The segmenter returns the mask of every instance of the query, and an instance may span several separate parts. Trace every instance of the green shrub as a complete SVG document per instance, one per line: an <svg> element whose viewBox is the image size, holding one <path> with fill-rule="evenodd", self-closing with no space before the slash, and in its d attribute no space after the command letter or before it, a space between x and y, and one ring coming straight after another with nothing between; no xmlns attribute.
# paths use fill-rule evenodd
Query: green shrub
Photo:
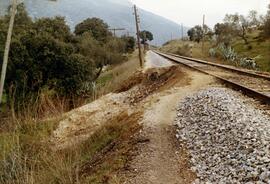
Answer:
<svg viewBox="0 0 270 184"><path fill-rule="evenodd" d="M190 48L189 44L184 44L180 46L178 46L177 50L177 54L180 55L185 56L189 56L190 54Z"/></svg>
<svg viewBox="0 0 270 184"><path fill-rule="evenodd" d="M220 44L219 47L219 49L224 59L228 61L235 62L237 59L237 54L234 49L230 46L226 47L224 44Z"/></svg>

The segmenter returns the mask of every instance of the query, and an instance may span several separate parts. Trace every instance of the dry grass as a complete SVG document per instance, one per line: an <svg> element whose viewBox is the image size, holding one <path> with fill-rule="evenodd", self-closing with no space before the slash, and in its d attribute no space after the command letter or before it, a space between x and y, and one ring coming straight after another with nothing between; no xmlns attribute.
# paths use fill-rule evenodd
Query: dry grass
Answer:
<svg viewBox="0 0 270 184"><path fill-rule="evenodd" d="M208 52L211 47L209 42L206 42L204 46L204 52L202 49L202 43L192 42L190 41L174 40L165 45L161 48L161 51L166 52L177 54L190 57L191 49L190 49L192 46L192 57L197 58L209 58L208 53ZM186 47L188 44L189 48Z"/></svg>
<svg viewBox="0 0 270 184"><path fill-rule="evenodd" d="M123 83L126 80L137 71L140 67L138 58L138 54L139 53L135 52L130 56L128 61L110 68L105 72L101 75L97 82L97 87L95 96L95 99L99 97L114 91L118 89Z"/></svg>
<svg viewBox="0 0 270 184"><path fill-rule="evenodd" d="M137 113L130 115L124 113L111 120L110 124L100 127L98 131L86 141L80 144L68 149L57 151L51 151L49 139L53 131L57 126L59 119L49 121L31 122L17 122L16 130L4 133L0 133L0 183L11 184L26 184L33 183L37 184L50 183L61 183L65 184L82 183L101 183L114 181L116 172L120 169L124 167L128 159L129 150L133 148L130 137L137 132L140 128L138 124L138 119L141 115Z"/></svg>

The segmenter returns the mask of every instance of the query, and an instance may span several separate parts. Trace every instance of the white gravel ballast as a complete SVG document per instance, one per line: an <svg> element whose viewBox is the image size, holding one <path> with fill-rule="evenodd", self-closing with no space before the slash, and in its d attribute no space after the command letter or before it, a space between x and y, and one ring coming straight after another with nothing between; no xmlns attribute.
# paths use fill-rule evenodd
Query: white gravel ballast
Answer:
<svg viewBox="0 0 270 184"><path fill-rule="evenodd" d="M220 184L225 183L231 184L236 183L242 183L257 184L266 183L270 184L270 118L254 107L244 101L242 95L229 89L223 88L212 88L202 91L192 96L185 98L179 105L177 117L175 121L177 128L177 137L188 149L191 156L191 160L192 170L197 173L198 178L195 183L216 183Z"/></svg>

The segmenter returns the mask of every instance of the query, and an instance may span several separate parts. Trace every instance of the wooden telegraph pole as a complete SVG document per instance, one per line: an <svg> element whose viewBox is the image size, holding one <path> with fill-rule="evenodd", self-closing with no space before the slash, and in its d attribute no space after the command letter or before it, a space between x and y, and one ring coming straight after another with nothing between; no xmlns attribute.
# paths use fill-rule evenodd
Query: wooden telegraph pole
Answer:
<svg viewBox="0 0 270 184"><path fill-rule="evenodd" d="M3 60L1 76L0 85L0 105L2 102L4 88L4 84L6 75L6 71L8 62L9 53L11 40L13 29L15 17L17 9L17 0L13 0L12 2L11 11L11 15L9 25L7 37L5 47Z"/></svg>
<svg viewBox="0 0 270 184"><path fill-rule="evenodd" d="M139 23L139 18L136 5L134 5L134 12L136 24L136 31L137 37L137 41L139 52L139 54L140 66L143 67L142 50L141 49L140 34Z"/></svg>
<svg viewBox="0 0 270 184"><path fill-rule="evenodd" d="M204 30L205 24L205 15L203 15L203 23L202 27L203 25L202 29L203 33L202 38L202 55L204 52L204 40L205 34Z"/></svg>

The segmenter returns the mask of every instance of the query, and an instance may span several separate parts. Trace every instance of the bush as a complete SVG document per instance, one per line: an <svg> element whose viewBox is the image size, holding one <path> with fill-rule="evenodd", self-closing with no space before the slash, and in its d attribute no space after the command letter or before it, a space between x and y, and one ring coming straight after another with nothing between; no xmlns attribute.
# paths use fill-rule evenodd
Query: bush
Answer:
<svg viewBox="0 0 270 184"><path fill-rule="evenodd" d="M62 96L81 95L79 92L84 81L91 81L93 77L93 67L86 57L79 54L76 54L72 44L63 42L54 38L54 37L44 34L38 34L34 35L30 34L26 34L19 39L13 41L11 45L10 60L9 66L7 71L6 88L9 86L15 86L15 91L16 101L24 100L28 95L39 92L43 88L48 88L55 91Z"/></svg>
<svg viewBox="0 0 270 184"><path fill-rule="evenodd" d="M216 48L210 48L209 51L209 56L212 57L216 57L217 52Z"/></svg>
<svg viewBox="0 0 270 184"><path fill-rule="evenodd" d="M184 44L180 46L178 46L176 54L184 56L190 56L190 45L188 44Z"/></svg>
<svg viewBox="0 0 270 184"><path fill-rule="evenodd" d="M125 52L127 53L131 53L135 50L135 46L136 42L135 38L130 36L124 36L120 38L125 42Z"/></svg>
<svg viewBox="0 0 270 184"><path fill-rule="evenodd" d="M237 54L231 46L226 47L224 44L220 44L219 47L219 49L224 59L228 61L235 62L237 58Z"/></svg>
<svg viewBox="0 0 270 184"><path fill-rule="evenodd" d="M254 58L241 58L239 64L240 62L240 66L251 69L256 69L257 67L257 66L256 62Z"/></svg>

